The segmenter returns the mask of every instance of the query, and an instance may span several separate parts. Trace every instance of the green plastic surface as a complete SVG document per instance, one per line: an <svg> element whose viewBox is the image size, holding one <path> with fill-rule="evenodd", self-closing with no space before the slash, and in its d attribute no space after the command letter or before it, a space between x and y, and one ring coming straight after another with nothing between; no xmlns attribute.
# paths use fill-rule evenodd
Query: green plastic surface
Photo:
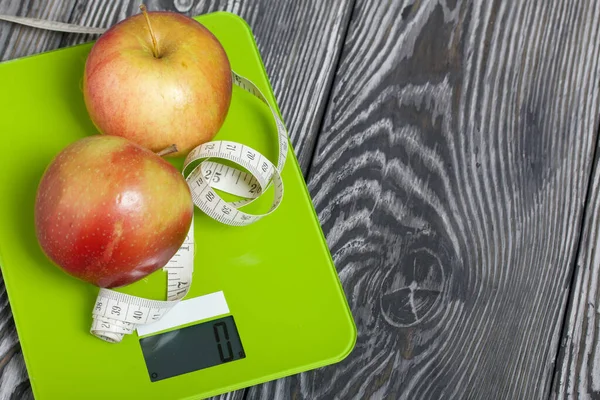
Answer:
<svg viewBox="0 0 600 400"><path fill-rule="evenodd" d="M0 64L0 143L4 149L0 164L0 261L34 393L37 399L189 399L210 396L323 366L343 359L355 345L356 329L299 167L291 149L282 175L285 185L285 198L280 208L272 215L248 227L229 227L209 219L197 209L195 216L196 255L194 281L188 298L223 290L239 330L247 358L153 383L149 379L136 334L128 336L119 344L109 344L90 335L91 312L98 289L68 276L49 262L40 249L35 236L33 214L36 189L44 170L54 156L69 143L96 132L87 114L81 91L84 63L92 44L78 46ZM274 105L275 100L250 29L243 20L233 14L216 13L198 17L221 41L227 52L234 70L254 81ZM230 113L216 139L231 139L250 145L276 161L276 129L267 108L249 94L235 87ZM164 299L166 277L160 271L124 290L129 293ZM173 160L179 167L182 160Z"/></svg>

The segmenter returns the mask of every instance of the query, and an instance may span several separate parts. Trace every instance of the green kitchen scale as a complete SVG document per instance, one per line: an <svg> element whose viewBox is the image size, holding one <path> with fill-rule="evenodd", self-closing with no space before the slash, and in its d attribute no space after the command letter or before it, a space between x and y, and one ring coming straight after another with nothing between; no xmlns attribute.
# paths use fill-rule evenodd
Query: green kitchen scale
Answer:
<svg viewBox="0 0 600 400"><path fill-rule="evenodd" d="M198 399L280 378L340 361L352 351L356 338L356 329L301 172L291 148L282 175L286 196L276 212L252 225L241 227L225 226L196 210L194 235L196 246L193 286L186 299L209 299L195 303L195 308L218 306L208 313L197 313L199 319L142 337L135 332L116 344L107 343L89 333L98 288L72 278L50 263L38 246L34 228L34 203L37 186L45 168L57 153L75 140L97 132L87 115L81 91L84 63L92 44L86 44L0 64L0 142L4 150L0 162L0 263L35 397L41 399ZM274 106L275 100L250 29L240 17L226 13L214 13L196 18L220 39L236 72L252 80ZM277 156L276 130L267 107L251 95L236 87L227 119L216 139L232 140L252 146L274 161ZM120 291L149 298L164 299L167 275L160 271ZM174 159L173 163L180 168L182 160Z"/></svg>

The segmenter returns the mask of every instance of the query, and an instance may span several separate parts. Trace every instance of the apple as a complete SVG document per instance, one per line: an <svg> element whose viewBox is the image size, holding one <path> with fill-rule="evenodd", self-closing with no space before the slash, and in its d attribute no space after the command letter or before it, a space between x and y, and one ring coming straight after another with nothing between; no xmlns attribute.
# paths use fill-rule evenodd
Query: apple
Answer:
<svg viewBox="0 0 600 400"><path fill-rule="evenodd" d="M159 151L172 144L176 145L179 151L173 156L184 155L200 144L212 140L224 122L230 104L232 92L232 73L228 58L221 44L211 32L194 19L172 12L148 12L142 7L143 13L132 16L115 25L102 35L93 46L86 61L83 84L84 100L91 119L101 133L124 137L155 152Z"/></svg>
<svg viewBox="0 0 600 400"><path fill-rule="evenodd" d="M101 287L111 288L126 285L138 280L164 266L177 251L184 241L192 220L193 204L189 187L180 172L168 162L152 152L121 137L102 135L93 135L79 140L69 145L55 157L45 171L39 184L35 204L35 220L36 236L43 251L51 261L73 276Z"/></svg>

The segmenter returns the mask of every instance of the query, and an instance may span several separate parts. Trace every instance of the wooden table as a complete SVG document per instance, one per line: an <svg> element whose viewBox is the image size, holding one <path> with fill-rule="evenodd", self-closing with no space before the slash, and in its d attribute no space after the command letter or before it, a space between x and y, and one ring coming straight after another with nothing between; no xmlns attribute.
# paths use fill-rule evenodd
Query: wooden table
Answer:
<svg viewBox="0 0 600 400"><path fill-rule="evenodd" d="M359 331L356 349L344 362L220 397L232 399L367 399L474 398L525 399L600 396L600 247L600 171L598 164L600 53L600 2L593 0L468 1L356 0L148 0L149 9L175 10L192 15L223 9L243 16L253 29L307 181ZM43 18L104 28L138 11L139 0L0 0L0 13ZM6 294L2 288L0 307L0 400L32 397ZM47 32L0 22L0 60L7 60L94 39L89 36Z"/></svg>

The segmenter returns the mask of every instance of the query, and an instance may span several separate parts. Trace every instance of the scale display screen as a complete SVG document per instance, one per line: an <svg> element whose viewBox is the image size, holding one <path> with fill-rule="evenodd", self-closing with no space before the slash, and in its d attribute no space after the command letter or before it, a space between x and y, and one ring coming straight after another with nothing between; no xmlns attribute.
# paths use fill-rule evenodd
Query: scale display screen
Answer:
<svg viewBox="0 0 600 400"><path fill-rule="evenodd" d="M164 333L140 339L140 343L150 378L153 382L244 358L245 354L233 317L228 316L222 318Z"/></svg>

